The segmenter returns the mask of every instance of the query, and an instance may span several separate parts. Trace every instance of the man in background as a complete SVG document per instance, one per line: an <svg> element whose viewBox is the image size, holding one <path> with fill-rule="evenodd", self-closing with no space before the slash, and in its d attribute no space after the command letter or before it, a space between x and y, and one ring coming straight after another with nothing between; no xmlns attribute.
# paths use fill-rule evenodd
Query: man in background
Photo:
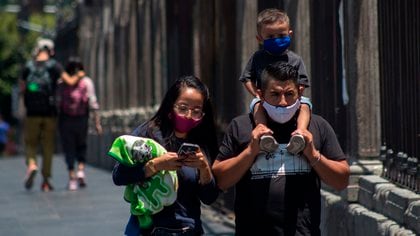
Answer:
<svg viewBox="0 0 420 236"><path fill-rule="evenodd" d="M57 114L56 101L56 92L58 80L61 78L68 83L71 84L76 82L64 71L62 65L52 58L54 54L54 44L52 40L46 39L39 39L37 42L33 52L33 58L27 62L24 68L21 79L21 91L24 97L24 103L26 110L26 116L24 120L24 138L26 162L27 168L25 182L24 184L26 189L31 189L38 169L38 165L36 156L39 144L42 146L42 172L43 180L41 186L41 190L45 192L53 190L53 186L50 182L51 174L52 159L55 145L56 119Z"/></svg>

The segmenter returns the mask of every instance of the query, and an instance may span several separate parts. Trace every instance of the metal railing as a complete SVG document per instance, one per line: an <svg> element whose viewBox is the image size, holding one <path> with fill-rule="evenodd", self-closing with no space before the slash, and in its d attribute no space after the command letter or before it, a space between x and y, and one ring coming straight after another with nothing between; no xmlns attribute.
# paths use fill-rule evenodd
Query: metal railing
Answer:
<svg viewBox="0 0 420 236"><path fill-rule="evenodd" d="M383 165L382 177L386 178L395 184L413 191L420 194L420 163L417 157L409 157L406 153L402 152L394 152L393 149L389 149L385 146L381 146L381 153L379 158Z"/></svg>
<svg viewBox="0 0 420 236"><path fill-rule="evenodd" d="M418 44L420 36L419 27L420 17L419 13L420 9L420 2L415 0L409 0L400 2L389 0L380 0L378 4L379 57L381 97L381 123L382 142L396 150L404 152L411 156L420 157L420 94L418 91L420 87L420 48Z"/></svg>

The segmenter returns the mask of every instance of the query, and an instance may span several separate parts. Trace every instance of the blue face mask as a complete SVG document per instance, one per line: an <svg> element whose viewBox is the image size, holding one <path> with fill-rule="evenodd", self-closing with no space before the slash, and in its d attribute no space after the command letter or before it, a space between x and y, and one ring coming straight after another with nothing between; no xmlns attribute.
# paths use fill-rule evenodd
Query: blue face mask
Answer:
<svg viewBox="0 0 420 236"><path fill-rule="evenodd" d="M289 36L283 36L285 37L273 38L264 40L264 45L263 45L265 50L274 55L280 55L290 46L291 40Z"/></svg>

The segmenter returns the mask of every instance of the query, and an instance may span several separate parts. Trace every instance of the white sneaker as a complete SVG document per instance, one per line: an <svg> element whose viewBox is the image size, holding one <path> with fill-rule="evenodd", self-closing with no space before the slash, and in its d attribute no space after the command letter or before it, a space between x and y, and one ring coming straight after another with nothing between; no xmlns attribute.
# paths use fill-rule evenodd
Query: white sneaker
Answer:
<svg viewBox="0 0 420 236"><path fill-rule="evenodd" d="M301 152L305 148L306 144L304 137L300 134L297 134L292 136L287 146L286 147L287 151L295 155Z"/></svg>
<svg viewBox="0 0 420 236"><path fill-rule="evenodd" d="M273 136L269 135L264 135L262 136L261 136L259 144L261 150L267 152L271 153L275 151L279 146L279 145L276 140L275 140Z"/></svg>
<svg viewBox="0 0 420 236"><path fill-rule="evenodd" d="M82 170L78 170L76 175L77 177L78 182L79 186L79 187L83 188L86 187L85 174L86 173Z"/></svg>
<svg viewBox="0 0 420 236"><path fill-rule="evenodd" d="M70 180L69 181L68 186L68 190L72 191L76 191L78 188L78 183L76 179L72 179Z"/></svg>

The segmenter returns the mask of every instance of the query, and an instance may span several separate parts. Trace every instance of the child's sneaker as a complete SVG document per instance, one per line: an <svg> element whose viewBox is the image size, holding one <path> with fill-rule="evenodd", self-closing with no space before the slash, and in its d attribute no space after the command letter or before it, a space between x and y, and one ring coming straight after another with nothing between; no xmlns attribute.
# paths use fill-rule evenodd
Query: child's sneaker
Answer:
<svg viewBox="0 0 420 236"><path fill-rule="evenodd" d="M29 166L26 173L25 181L24 185L27 190L31 189L33 185L34 179L38 170L37 166Z"/></svg>
<svg viewBox="0 0 420 236"><path fill-rule="evenodd" d="M76 176L77 174L77 178L79 186L82 188L86 187L85 174L83 170L78 170Z"/></svg>
<svg viewBox="0 0 420 236"><path fill-rule="evenodd" d="M276 140L275 140L273 136L269 135L264 135L262 136L261 136L259 144L261 150L267 152L271 153L275 151L279 146L279 145Z"/></svg>
<svg viewBox="0 0 420 236"><path fill-rule="evenodd" d="M295 155L301 152L305 147L306 143L304 137L300 134L295 134L297 135L293 135L290 140L286 147L287 151Z"/></svg>
<svg viewBox="0 0 420 236"><path fill-rule="evenodd" d="M78 188L78 183L76 179L70 179L68 185L68 190L72 191L76 191Z"/></svg>

